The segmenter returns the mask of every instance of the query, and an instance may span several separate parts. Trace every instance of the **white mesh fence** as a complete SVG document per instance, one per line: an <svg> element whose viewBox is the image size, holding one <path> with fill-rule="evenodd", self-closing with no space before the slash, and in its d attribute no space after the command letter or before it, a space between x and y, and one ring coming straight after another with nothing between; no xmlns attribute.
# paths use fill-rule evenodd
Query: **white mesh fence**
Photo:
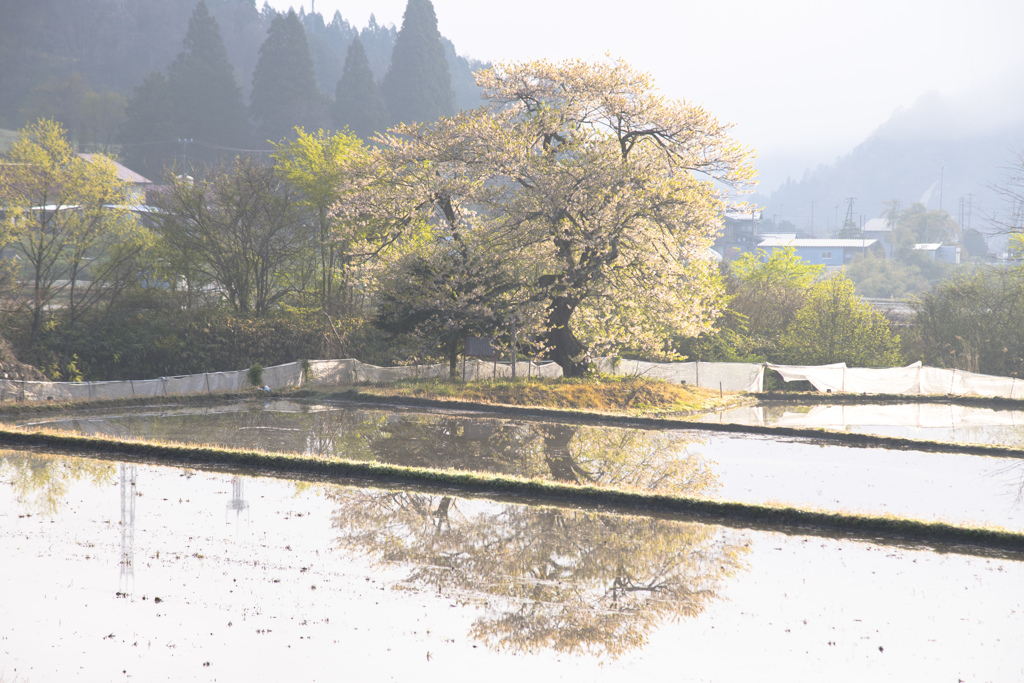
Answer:
<svg viewBox="0 0 1024 683"><path fill-rule="evenodd" d="M924 366L920 363L900 368L848 368L844 363L816 366L706 362L664 363L598 358L595 364L600 373L637 376L732 392L761 392L765 367L780 373L785 381L807 380L820 392L869 394L964 395L991 397L1024 398L1024 380ZM0 380L0 400L66 401L124 398L143 396L237 392L249 385L247 370L241 370L143 380L68 383ZM301 387L391 382L413 378L445 378L449 376L448 364L383 367L366 364L354 359L308 361L308 372L303 373L303 363L297 362L264 368L261 384L275 390ZM457 366L457 376L468 381L512 377L512 363L470 359ZM562 369L552 362L519 361L514 369L518 377L561 377Z"/></svg>
<svg viewBox="0 0 1024 683"><path fill-rule="evenodd" d="M654 363L632 360L622 360L614 361L608 358L601 358L596 361L597 370L602 373L609 374L637 376L663 380L674 383L687 384L715 390L728 391L758 392L762 390L764 368L763 364L706 362L664 363Z"/></svg>
<svg viewBox="0 0 1024 683"><path fill-rule="evenodd" d="M219 372L144 380L97 382L43 382L0 380L0 400L57 401L127 398L138 396L152 397L165 395L237 392L249 385L247 370ZM450 372L447 364L382 367L366 364L354 359L308 361L308 373L303 373L301 361L263 368L262 385L274 390L311 386L325 386L364 383L384 383L413 378L447 378ZM464 372L467 380L512 377L512 364L508 362L492 362L472 359L457 368L460 378ZM560 377L563 371L556 363L524 361L516 363L516 375L523 377Z"/></svg>

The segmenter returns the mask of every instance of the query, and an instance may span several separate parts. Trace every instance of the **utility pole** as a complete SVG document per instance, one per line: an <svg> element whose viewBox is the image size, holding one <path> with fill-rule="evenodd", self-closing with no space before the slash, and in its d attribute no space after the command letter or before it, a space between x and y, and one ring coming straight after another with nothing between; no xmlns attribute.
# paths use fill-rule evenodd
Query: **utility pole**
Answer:
<svg viewBox="0 0 1024 683"><path fill-rule="evenodd" d="M943 198L944 176L944 163L941 168L940 179L940 186L939 209L940 215L941 215L943 204Z"/></svg>
<svg viewBox="0 0 1024 683"><path fill-rule="evenodd" d="M814 213L815 205L819 202L811 201L811 215L810 228L811 236L813 239L815 235L814 228Z"/></svg>
<svg viewBox="0 0 1024 683"><path fill-rule="evenodd" d="M854 218L853 209L856 198L854 197L846 197L847 205L847 211L843 226L840 230L845 230L848 226L857 227Z"/></svg>
<svg viewBox="0 0 1024 683"><path fill-rule="evenodd" d="M193 142L193 139L178 138L178 142L183 145L182 146L183 151L182 156L183 172L188 171L187 145Z"/></svg>

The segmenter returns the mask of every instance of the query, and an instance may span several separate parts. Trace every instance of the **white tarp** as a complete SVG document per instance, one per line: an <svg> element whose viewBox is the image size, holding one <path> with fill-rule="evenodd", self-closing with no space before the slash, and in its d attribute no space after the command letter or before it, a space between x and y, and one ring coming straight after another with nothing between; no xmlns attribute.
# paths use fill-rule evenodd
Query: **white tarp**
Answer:
<svg viewBox="0 0 1024 683"><path fill-rule="evenodd" d="M801 366L766 364L768 368L779 373L786 382L802 380L808 381L820 392L873 394L952 395L1017 398L1024 398L1024 382L1011 378L992 376L951 369L929 367L917 362L909 366L898 368L848 368L845 363L817 366Z"/></svg>
<svg viewBox="0 0 1024 683"><path fill-rule="evenodd" d="M840 363L816 366L779 365L768 363L767 368L778 372L786 382L797 381L810 381L818 392L837 391L842 391L845 385L844 378L846 367L845 363Z"/></svg>

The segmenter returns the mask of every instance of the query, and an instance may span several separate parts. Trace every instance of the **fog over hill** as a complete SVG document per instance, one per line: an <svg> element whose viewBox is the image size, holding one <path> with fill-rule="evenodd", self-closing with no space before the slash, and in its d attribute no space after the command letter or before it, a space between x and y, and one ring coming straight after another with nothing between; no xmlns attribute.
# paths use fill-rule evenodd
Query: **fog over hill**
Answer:
<svg viewBox="0 0 1024 683"><path fill-rule="evenodd" d="M934 92L923 95L909 108L900 110L848 154L775 187L763 185L751 201L764 206L766 219L787 220L800 229L819 236L832 234L845 220L848 198L855 197L854 218L858 223L880 215L884 209L883 202L898 199L904 207L914 202L925 202L930 210L941 208L968 227L985 231L992 215L1006 216L1010 210L991 186L1003 182L1017 152L1024 148L1024 70L1018 67L995 84L954 99ZM766 166L764 176L771 178L772 169Z"/></svg>

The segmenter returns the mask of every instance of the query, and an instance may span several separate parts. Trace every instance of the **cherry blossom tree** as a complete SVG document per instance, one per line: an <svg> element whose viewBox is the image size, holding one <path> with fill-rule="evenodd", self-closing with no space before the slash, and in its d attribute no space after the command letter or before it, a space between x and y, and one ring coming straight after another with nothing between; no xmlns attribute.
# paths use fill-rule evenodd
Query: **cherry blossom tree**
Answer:
<svg viewBox="0 0 1024 683"><path fill-rule="evenodd" d="M541 340L568 377L586 372L589 355L626 349L652 356L673 357L672 336L696 335L708 329L719 313L723 285L707 252L720 225L727 189L745 190L753 181L750 152L729 138L729 129L698 105L666 98L658 92L651 77L618 60L595 63L575 61L502 64L477 75L488 105L428 124L402 124L377 140L389 180L363 199L394 210L383 215L410 225L418 221L447 230L487 231L495 259L517 259L523 266L524 285L530 298L544 308Z"/></svg>

